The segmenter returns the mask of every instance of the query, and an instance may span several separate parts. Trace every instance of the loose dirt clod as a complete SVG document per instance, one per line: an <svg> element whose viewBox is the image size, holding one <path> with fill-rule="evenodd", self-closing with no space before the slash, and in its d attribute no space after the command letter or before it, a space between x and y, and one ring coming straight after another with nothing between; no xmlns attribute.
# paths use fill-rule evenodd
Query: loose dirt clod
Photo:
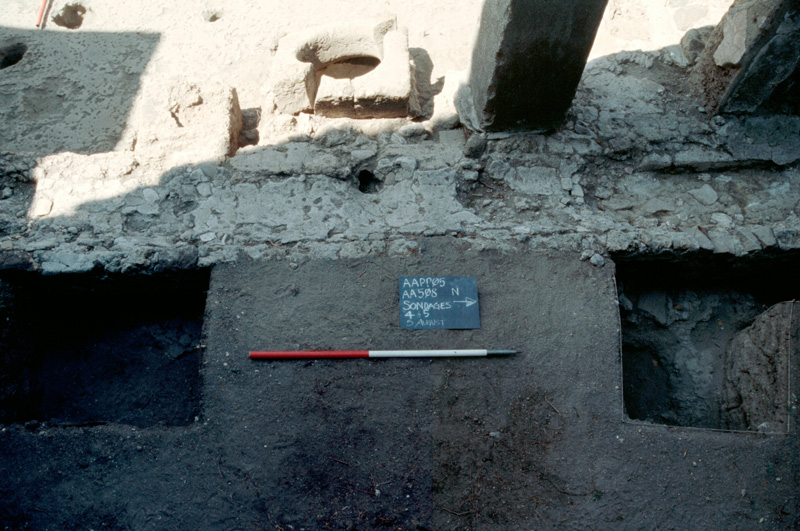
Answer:
<svg viewBox="0 0 800 531"><path fill-rule="evenodd" d="M68 4L56 15L52 19L56 25L72 30L80 28L83 23L83 18L87 10L83 5L77 3L75 4Z"/></svg>

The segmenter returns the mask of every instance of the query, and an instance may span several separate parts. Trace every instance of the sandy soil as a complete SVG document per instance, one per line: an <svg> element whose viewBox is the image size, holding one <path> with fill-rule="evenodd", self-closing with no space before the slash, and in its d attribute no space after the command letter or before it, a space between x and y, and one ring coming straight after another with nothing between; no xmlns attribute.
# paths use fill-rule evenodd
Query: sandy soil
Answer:
<svg viewBox="0 0 800 531"><path fill-rule="evenodd" d="M43 154L64 150L88 153L127 149L131 130L138 121L147 121L147 93L169 79L214 80L235 87L243 110L260 108L274 52L281 37L315 25L344 24L396 15L398 25L408 28L410 53L430 76L430 83L440 90L448 71L465 70L469 64L472 37L480 11L479 0L436 2L387 0L380 2L317 1L310 3L222 1L217 0L161 2L150 1L122 4L93 0L53 0L45 21L46 34L35 28L36 10L28 0L6 0L0 20L4 43L22 41L29 47L26 53L37 56L38 69L0 79L0 85L13 96L0 104L0 111L24 107L30 111L16 114L13 123L0 124L5 150ZM590 59L624 50L651 50L677 44L688 27L716 24L729 5L727 1L699 2L671 0L656 7L642 0L614 0L610 1ZM53 21L75 4L86 9L74 30ZM127 120L119 121L119 109L129 109ZM80 52L86 47L95 51L91 55Z"/></svg>

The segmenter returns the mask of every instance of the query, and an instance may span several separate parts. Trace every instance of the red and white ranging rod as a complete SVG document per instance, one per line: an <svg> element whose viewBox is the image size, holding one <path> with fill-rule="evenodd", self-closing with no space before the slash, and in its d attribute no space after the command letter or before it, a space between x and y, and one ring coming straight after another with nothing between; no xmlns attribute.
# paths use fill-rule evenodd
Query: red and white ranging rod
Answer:
<svg viewBox="0 0 800 531"><path fill-rule="evenodd" d="M434 357L478 357L515 355L517 351L509 350L463 349L451 349L449 350L324 350L296 351L251 351L248 356L252 359L314 359L337 358L411 358Z"/></svg>

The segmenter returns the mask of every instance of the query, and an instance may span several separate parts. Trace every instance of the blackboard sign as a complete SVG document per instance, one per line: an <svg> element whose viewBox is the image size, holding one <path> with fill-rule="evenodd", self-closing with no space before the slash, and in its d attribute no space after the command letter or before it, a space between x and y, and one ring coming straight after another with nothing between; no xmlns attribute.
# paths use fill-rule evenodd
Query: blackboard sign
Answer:
<svg viewBox="0 0 800 531"><path fill-rule="evenodd" d="M480 320L476 277L424 277L399 277L399 291L401 327L408 329L471 329L480 328Z"/></svg>

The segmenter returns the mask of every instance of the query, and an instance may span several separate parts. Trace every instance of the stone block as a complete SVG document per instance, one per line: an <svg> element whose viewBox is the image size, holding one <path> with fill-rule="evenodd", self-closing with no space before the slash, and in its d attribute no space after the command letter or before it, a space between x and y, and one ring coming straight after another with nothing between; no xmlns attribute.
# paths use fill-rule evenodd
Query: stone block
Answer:
<svg viewBox="0 0 800 531"><path fill-rule="evenodd" d="M237 94L234 88L214 83L198 83L182 81L168 81L149 88L144 95L141 110L131 121L136 140L133 150L138 158L162 158L171 165L194 163L200 161L221 161L235 153L238 147L243 120Z"/></svg>
<svg viewBox="0 0 800 531"><path fill-rule="evenodd" d="M347 117L352 117L356 115L354 91L352 80L347 78L340 79L325 77L320 82L315 100L313 109L315 114L327 116L332 118Z"/></svg>
<svg viewBox="0 0 800 531"><path fill-rule="evenodd" d="M785 433L788 429L787 397L788 393L790 335L789 331L793 310L793 302L784 302L774 306L757 317L752 324L734 336L725 350L724 356L722 406L722 420L726 428L737 430L756 430L766 432Z"/></svg>
<svg viewBox="0 0 800 531"><path fill-rule="evenodd" d="M407 30L397 29L395 20L391 18L378 22L344 26L327 26L284 38L280 43L267 84L265 110L287 114L312 113L334 118L398 118L419 113L408 47Z"/></svg>
<svg viewBox="0 0 800 531"><path fill-rule="evenodd" d="M479 131L497 131L513 129L548 130L555 128L562 122L573 98L607 2L606 0L484 0L482 14L475 39L467 83L457 97L456 104L463 123L472 129Z"/></svg>
<svg viewBox="0 0 800 531"><path fill-rule="evenodd" d="M407 116L417 108L414 97L408 47L408 38L405 30L392 30L385 34L380 52L381 58L380 63L368 73L355 77L336 78L326 75L320 76L314 107L315 114L331 117L374 118L399 118Z"/></svg>
<svg viewBox="0 0 800 531"><path fill-rule="evenodd" d="M732 113L751 113L762 107L779 107L786 101L796 104L800 98L793 86L800 75L800 4L793 0L736 0L713 32L692 73L691 78L703 100L703 105L713 112Z"/></svg>
<svg viewBox="0 0 800 531"><path fill-rule="evenodd" d="M693 196L698 201L705 206L709 206L715 203L718 199L718 194L709 184L705 184L699 188L689 190L689 194Z"/></svg>
<svg viewBox="0 0 800 531"><path fill-rule="evenodd" d="M419 113L418 104L415 100L415 93L413 87L412 71L409 60L408 38L406 29L386 33L383 42L383 56L380 64L373 70L363 76L353 79L356 112L358 118L388 118L403 117Z"/></svg>
<svg viewBox="0 0 800 531"><path fill-rule="evenodd" d="M367 23L339 26L330 25L311 29L284 37L279 43L277 52L273 60L266 87L267 97L264 110L268 112L275 111L286 114L296 114L313 111L321 75L317 72L329 65L345 62L353 58L370 58L380 62L383 37L387 31L397 28L393 18L375 23Z"/></svg>

